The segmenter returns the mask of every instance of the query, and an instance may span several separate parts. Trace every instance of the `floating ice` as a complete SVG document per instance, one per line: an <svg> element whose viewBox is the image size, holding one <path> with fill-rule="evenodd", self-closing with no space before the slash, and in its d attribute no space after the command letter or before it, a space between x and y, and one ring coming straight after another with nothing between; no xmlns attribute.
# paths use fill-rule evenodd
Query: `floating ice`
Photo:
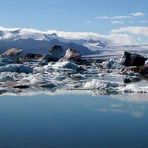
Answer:
<svg viewBox="0 0 148 148"><path fill-rule="evenodd" d="M93 90L104 91L105 95L108 92L125 93L148 93L148 86L139 86L135 84L130 84L126 85L122 83L116 82L107 81L97 80L93 79L95 80L93 80L90 82L86 82L83 87L85 88L83 89L89 90ZM98 94L100 94L99 92Z"/></svg>
<svg viewBox="0 0 148 148"><path fill-rule="evenodd" d="M146 60L145 63L145 65L148 65L148 60Z"/></svg>
<svg viewBox="0 0 148 148"><path fill-rule="evenodd" d="M121 68L121 64L116 60L115 59L111 59L102 63L103 67L109 69L114 69L119 68L117 69Z"/></svg>
<svg viewBox="0 0 148 148"><path fill-rule="evenodd" d="M29 66L28 66L21 64L8 64L10 65L2 66L0 68L0 72L11 72L24 73L28 73L26 74L31 73L33 72L33 69Z"/></svg>
<svg viewBox="0 0 148 148"><path fill-rule="evenodd" d="M132 82L142 77L135 73L126 73L126 75L121 74L121 66L117 60L112 59L103 63L103 68L98 67L94 64L88 66L86 65L81 66L76 64L71 61L65 61L51 62L43 66L38 63L26 62L22 64L8 64L0 67L0 81L2 85L7 89L7 93L12 92L16 93L20 93L20 88L22 93L25 92L25 89L32 91L40 91L47 90L51 91L60 90L88 90L92 92L96 91L95 94L104 94L127 93L144 93L148 92L148 87L144 86L139 87L137 83L132 85L123 83L124 78L128 79ZM9 84L13 84L10 87Z"/></svg>
<svg viewBox="0 0 148 148"><path fill-rule="evenodd" d="M90 82L86 82L84 85L85 90L86 89L91 89L89 90L94 89L103 89L114 88L112 89L119 87L120 86L124 86L124 84L117 82L113 82L109 81L99 80L94 79Z"/></svg>
<svg viewBox="0 0 148 148"><path fill-rule="evenodd" d="M59 69L64 68L73 69L77 70L78 68L79 67L75 64L71 62L67 61L62 61L64 62L60 62L56 63L53 67L56 69Z"/></svg>
<svg viewBox="0 0 148 148"><path fill-rule="evenodd" d="M15 79L11 76L7 75L2 75L1 73L0 78L0 82L11 81L13 81Z"/></svg>
<svg viewBox="0 0 148 148"><path fill-rule="evenodd" d="M140 74L139 73L135 73L130 71L131 72L127 73L128 74L124 76L124 83L126 83L137 82L141 80Z"/></svg>
<svg viewBox="0 0 148 148"><path fill-rule="evenodd" d="M43 75L39 73L37 74L32 74L28 76L30 77L25 78L29 80L32 85L37 85L44 82L45 84L46 81Z"/></svg>
<svg viewBox="0 0 148 148"><path fill-rule="evenodd" d="M139 86L132 84L127 85L126 87L120 88L120 91L123 91L125 93L148 93L148 86Z"/></svg>

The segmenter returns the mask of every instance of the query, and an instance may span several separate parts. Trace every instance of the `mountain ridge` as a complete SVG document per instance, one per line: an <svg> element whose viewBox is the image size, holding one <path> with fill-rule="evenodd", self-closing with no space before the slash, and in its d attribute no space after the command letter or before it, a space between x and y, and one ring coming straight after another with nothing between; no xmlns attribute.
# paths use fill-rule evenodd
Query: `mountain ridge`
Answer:
<svg viewBox="0 0 148 148"><path fill-rule="evenodd" d="M83 55L88 55L92 54L101 53L104 51L114 50L114 52L117 52L121 50L144 50L148 49L148 45L124 45L114 44L111 40L103 38L104 37L98 36L100 34L84 32L83 33L77 32L60 32L52 30L50 31L42 31L33 29L21 28L8 28L0 27L0 53L1 53L11 48L19 48L24 49L24 54L31 52L32 53L46 54L50 48L51 48L56 45L62 46L65 51L69 48L73 48L77 50Z"/></svg>

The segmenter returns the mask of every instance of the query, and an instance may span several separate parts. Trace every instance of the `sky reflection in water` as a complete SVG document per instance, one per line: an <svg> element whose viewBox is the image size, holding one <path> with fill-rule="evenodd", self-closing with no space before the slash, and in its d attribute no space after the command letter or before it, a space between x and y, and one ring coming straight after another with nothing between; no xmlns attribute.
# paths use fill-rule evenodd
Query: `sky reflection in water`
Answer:
<svg viewBox="0 0 148 148"><path fill-rule="evenodd" d="M100 96L65 94L60 95L46 96L48 95L26 96L0 96L0 147L10 148L15 148L19 147L24 148L62 148L82 148L115 147L146 147L148 144L147 139L148 135L147 131L148 129L147 125L148 121L148 106L147 95L122 95L104 96Z"/></svg>

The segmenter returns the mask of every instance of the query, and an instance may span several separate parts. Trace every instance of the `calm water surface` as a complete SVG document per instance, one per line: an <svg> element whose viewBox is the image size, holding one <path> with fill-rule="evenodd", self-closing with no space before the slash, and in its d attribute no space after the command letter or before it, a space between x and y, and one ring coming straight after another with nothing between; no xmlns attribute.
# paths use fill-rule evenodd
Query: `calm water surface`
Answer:
<svg viewBox="0 0 148 148"><path fill-rule="evenodd" d="M80 95L75 95L69 94L67 95L62 95L48 96L44 95L32 96L0 96L0 148L120 148L132 148L148 148L148 95L122 96L102 96Z"/></svg>

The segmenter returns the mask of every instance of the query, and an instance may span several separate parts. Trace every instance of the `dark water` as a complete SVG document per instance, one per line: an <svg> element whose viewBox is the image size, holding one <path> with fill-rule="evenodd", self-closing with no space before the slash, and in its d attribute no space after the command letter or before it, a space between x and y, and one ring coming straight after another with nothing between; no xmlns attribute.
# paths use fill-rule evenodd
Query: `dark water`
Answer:
<svg viewBox="0 0 148 148"><path fill-rule="evenodd" d="M68 94L70 95L45 96L45 95L28 97L4 96L0 96L0 148L120 148L148 148L148 103L147 101L148 97L144 95L126 96L97 96L95 97L87 95L74 95Z"/></svg>

